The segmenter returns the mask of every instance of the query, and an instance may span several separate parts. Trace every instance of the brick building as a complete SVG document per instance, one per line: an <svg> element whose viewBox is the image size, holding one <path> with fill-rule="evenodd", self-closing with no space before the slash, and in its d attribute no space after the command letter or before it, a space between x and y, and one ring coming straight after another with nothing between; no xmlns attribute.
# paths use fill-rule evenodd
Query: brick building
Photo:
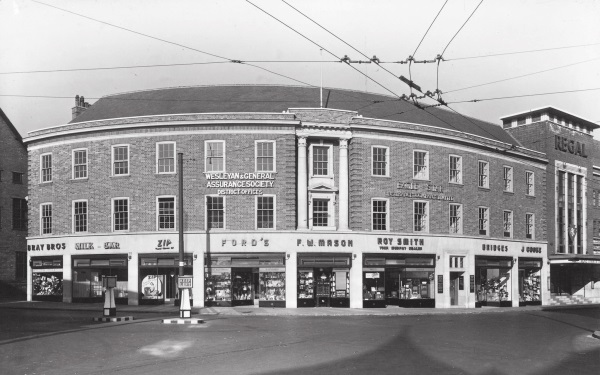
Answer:
<svg viewBox="0 0 600 375"><path fill-rule="evenodd" d="M546 192L547 196L546 207L548 222L548 255L550 267L551 304L570 304L600 302L600 289L595 285L600 277L600 142L593 140L593 131L600 126L592 122L553 107L546 107L512 115L502 118L504 128L526 147L545 153L548 161Z"/></svg>
<svg viewBox="0 0 600 375"><path fill-rule="evenodd" d="M30 193L28 298L72 302L102 300L102 276L117 276L117 304L171 303L177 298L178 230L183 225L185 244L185 273L193 276L193 305L255 305L293 308L317 306L350 307L473 307L485 305L514 306L548 303L547 227L545 217L547 159L545 154L524 147L499 126L436 108L423 110L389 96L325 88L321 106L319 89L287 86L212 86L151 90L106 96L91 106L77 97L71 123L28 133ZM184 223L178 221L178 173L183 172ZM177 153L183 153L183 165L177 165Z"/></svg>
<svg viewBox="0 0 600 375"><path fill-rule="evenodd" d="M27 151L20 135L4 112L0 109L0 296L24 296L26 288L27 258L26 248L27 222Z"/></svg>

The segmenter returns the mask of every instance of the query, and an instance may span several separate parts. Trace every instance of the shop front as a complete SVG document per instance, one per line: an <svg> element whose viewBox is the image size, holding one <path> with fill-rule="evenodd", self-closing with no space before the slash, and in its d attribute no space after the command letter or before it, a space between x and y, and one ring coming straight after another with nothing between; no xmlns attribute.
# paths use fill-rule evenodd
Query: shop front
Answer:
<svg viewBox="0 0 600 375"><path fill-rule="evenodd" d="M350 278L351 254L298 254L298 284L297 307L350 307Z"/></svg>
<svg viewBox="0 0 600 375"><path fill-rule="evenodd" d="M285 271L284 254L280 253L252 254L241 254L232 253L228 254L208 254L205 259L205 306L238 306L253 305L263 307L286 307Z"/></svg>
<svg viewBox="0 0 600 375"><path fill-rule="evenodd" d="M115 303L127 305L128 301L128 266L127 255L104 255L74 256L72 260L72 302L104 302L104 292L102 279L106 276L117 276L117 285L115 291Z"/></svg>
<svg viewBox="0 0 600 375"><path fill-rule="evenodd" d="M162 304L172 301L177 306L179 299L177 285L177 277L179 273L179 254L139 254L139 278L140 304ZM184 259L184 275L193 275L192 258L190 254L185 254ZM194 296L190 296L191 304Z"/></svg>
<svg viewBox="0 0 600 375"><path fill-rule="evenodd" d="M412 256L404 255L365 254L363 272L363 308L382 308L388 306L435 308L435 282L434 278L435 268L435 255Z"/></svg>
<svg viewBox="0 0 600 375"><path fill-rule="evenodd" d="M541 277L542 259L519 258L518 266L519 280L519 306L536 305L542 305L541 292Z"/></svg>
<svg viewBox="0 0 600 375"><path fill-rule="evenodd" d="M63 256L49 256L47 257L31 257L30 263L32 270L32 301L48 301L63 302Z"/></svg>
<svg viewBox="0 0 600 375"><path fill-rule="evenodd" d="M476 307L487 306L512 307L512 288L511 271L513 264L513 259L510 257L495 257L475 256Z"/></svg>

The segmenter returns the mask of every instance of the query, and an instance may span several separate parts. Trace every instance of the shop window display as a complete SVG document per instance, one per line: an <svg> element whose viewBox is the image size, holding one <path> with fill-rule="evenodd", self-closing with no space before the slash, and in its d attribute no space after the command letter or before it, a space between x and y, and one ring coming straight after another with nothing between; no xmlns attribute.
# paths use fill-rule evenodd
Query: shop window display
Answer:
<svg viewBox="0 0 600 375"><path fill-rule="evenodd" d="M230 302L232 298L231 295L231 269L229 268L221 269L217 268L213 268L207 272L205 277L206 289L206 301L213 301L220 302L218 301Z"/></svg>
<svg viewBox="0 0 600 375"><path fill-rule="evenodd" d="M237 305L249 305L253 304L254 300L254 295L255 291L252 284L252 272L236 270L233 270L232 274L233 276L231 281L232 287L232 301ZM224 287L227 283L222 283Z"/></svg>
<svg viewBox="0 0 600 375"><path fill-rule="evenodd" d="M285 272L265 272L261 271L259 275L260 275L260 302L279 301L285 301L286 298L285 293Z"/></svg>
<svg viewBox="0 0 600 375"><path fill-rule="evenodd" d="M498 303L510 300L510 276L509 269L489 268L479 268L477 283L477 302L494 303Z"/></svg>
<svg viewBox="0 0 600 375"><path fill-rule="evenodd" d="M540 287L541 279L541 269L519 269L520 275L520 286L519 291L520 295L519 302L537 302L541 301Z"/></svg>
<svg viewBox="0 0 600 375"><path fill-rule="evenodd" d="M41 272L37 273L33 272L32 278L33 296L56 297L62 297L63 293L63 281L62 272Z"/></svg>
<svg viewBox="0 0 600 375"><path fill-rule="evenodd" d="M401 285L400 296L400 300L423 299L430 299L434 298L434 280L432 271L426 271L406 269L401 273L400 287Z"/></svg>
<svg viewBox="0 0 600 375"><path fill-rule="evenodd" d="M385 299L385 281L383 272L364 272L363 285L363 300L381 300Z"/></svg>

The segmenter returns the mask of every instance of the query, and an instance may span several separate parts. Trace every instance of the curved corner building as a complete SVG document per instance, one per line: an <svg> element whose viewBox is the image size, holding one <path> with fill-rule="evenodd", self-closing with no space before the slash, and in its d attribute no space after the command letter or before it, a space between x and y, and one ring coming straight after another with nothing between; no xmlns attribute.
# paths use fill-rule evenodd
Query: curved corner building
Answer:
<svg viewBox="0 0 600 375"><path fill-rule="evenodd" d="M193 276L192 306L225 306L248 305L295 308L320 306L341 307L431 307L439 308L546 304L550 295L545 213L547 160L545 154L525 148L501 127L438 108L421 109L392 97L346 90L324 89L322 108L318 88L279 86L214 86L161 89L105 96L91 106L78 99L71 123L31 132L25 140L29 152L30 215L28 299L73 302L102 300L102 277L117 276L116 303L135 304L173 303L178 299L179 227L184 229L185 274ZM183 173L183 205L179 205L179 173ZM183 163L178 166L178 154L183 152Z"/></svg>

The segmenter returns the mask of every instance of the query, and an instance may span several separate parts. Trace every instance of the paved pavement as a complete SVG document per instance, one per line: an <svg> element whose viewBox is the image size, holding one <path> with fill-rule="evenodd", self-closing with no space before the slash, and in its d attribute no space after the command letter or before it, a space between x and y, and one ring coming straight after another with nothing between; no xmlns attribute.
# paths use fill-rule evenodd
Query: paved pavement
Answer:
<svg viewBox="0 0 600 375"><path fill-rule="evenodd" d="M559 307L549 306L503 307L461 308L448 308L444 309L426 308L402 308L398 307L354 309L350 308L297 308L293 309L283 308L264 308L252 306L226 307L192 307L192 316L227 315L274 316L386 316L419 315L465 314L500 313L506 312L525 311L558 310L576 308L599 308L600 304L578 305ZM22 309L55 310L82 311L94 311L101 314L103 310L103 303L73 303L53 302L6 300L0 299L0 308ZM117 305L117 316L148 313L169 315L178 315L179 308L171 304L161 305Z"/></svg>

